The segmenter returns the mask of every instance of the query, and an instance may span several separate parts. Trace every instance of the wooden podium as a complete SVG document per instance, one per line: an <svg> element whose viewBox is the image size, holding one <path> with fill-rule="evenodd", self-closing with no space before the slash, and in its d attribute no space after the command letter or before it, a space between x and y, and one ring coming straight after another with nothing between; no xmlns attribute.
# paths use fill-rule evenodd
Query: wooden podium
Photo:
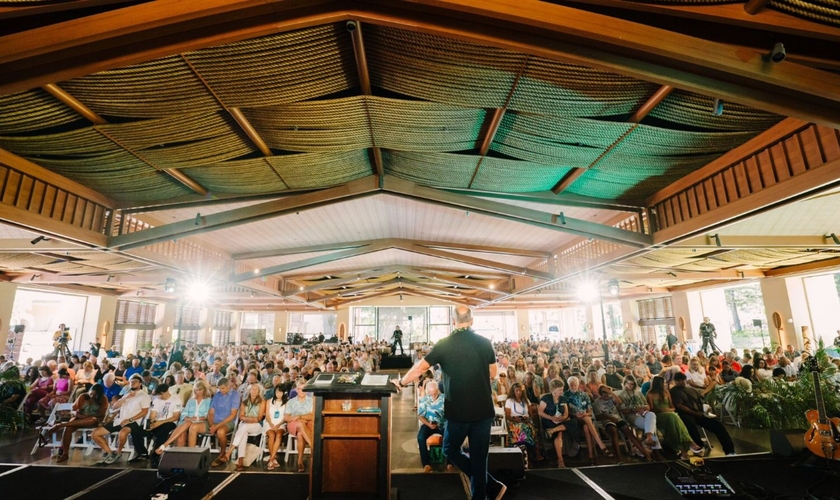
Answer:
<svg viewBox="0 0 840 500"><path fill-rule="evenodd" d="M313 393L315 398L315 416L310 478L310 500L335 498L347 499L351 498L388 500L391 496L390 458L391 414L390 398L397 388L390 382L384 385L361 385L362 374L352 383L342 383L337 379L346 373L320 374L318 379L311 379L303 391ZM319 379L327 375L334 375L331 383L318 383Z"/></svg>

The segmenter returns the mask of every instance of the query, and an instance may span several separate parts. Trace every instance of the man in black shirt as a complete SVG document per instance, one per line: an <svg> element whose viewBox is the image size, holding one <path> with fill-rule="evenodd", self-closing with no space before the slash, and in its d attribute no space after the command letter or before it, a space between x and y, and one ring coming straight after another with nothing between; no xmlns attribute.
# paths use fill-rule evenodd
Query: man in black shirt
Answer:
<svg viewBox="0 0 840 500"><path fill-rule="evenodd" d="M443 444L444 454L448 460L471 478L471 500L501 500L506 490L506 486L491 476L487 471L491 427L495 417L495 413L490 380L495 378L497 369L495 354L490 340L476 334L471 328L473 321L470 308L460 305L455 310L455 327L449 336L443 339L400 380L395 382L400 388L410 384L433 365L439 364L444 375L444 413L446 420ZM460 449L465 438L469 438L470 450L469 456Z"/></svg>
<svg viewBox="0 0 840 500"><path fill-rule="evenodd" d="M396 356L396 346L399 345L401 355L404 355L404 351L403 346L401 341L403 333L398 325L392 335L393 342L391 351Z"/></svg>
<svg viewBox="0 0 840 500"><path fill-rule="evenodd" d="M699 328L700 336L702 340L702 345L701 350L708 355L708 349L710 345L714 352L715 351L721 352L715 343L713 339L717 337L715 326L710 321L710 317L705 317Z"/></svg>
<svg viewBox="0 0 840 500"><path fill-rule="evenodd" d="M674 386L670 391L671 399L678 414L685 425L694 442L699 446L703 446L702 439L696 427L701 426L716 435L726 455L735 455L734 444L725 427L718 421L706 415L703 405L702 394L696 389L688 386L686 382L686 375L680 372L674 374Z"/></svg>

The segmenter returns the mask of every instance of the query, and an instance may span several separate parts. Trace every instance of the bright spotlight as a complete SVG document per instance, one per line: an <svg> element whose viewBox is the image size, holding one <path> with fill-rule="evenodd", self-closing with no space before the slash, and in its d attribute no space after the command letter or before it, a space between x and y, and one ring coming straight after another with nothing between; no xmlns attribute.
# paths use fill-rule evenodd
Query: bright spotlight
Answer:
<svg viewBox="0 0 840 500"><path fill-rule="evenodd" d="M583 301L588 302L596 300L599 296L599 292L597 284L589 282L587 282L579 285L577 292L579 298Z"/></svg>
<svg viewBox="0 0 840 500"><path fill-rule="evenodd" d="M209 296L210 288L208 283L200 281L193 281L187 284L186 298L191 302L195 302L200 303L205 301Z"/></svg>

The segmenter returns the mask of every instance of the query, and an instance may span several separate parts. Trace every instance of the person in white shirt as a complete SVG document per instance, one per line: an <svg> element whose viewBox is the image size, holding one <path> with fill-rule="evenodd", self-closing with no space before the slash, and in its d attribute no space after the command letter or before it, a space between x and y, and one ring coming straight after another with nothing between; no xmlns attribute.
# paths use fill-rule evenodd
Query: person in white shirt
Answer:
<svg viewBox="0 0 840 500"><path fill-rule="evenodd" d="M151 401L148 431L153 436L154 448L165 442L176 427L182 411L183 407L180 397L174 397L166 384L160 384L155 388L155 393L158 397ZM160 456L153 453L151 458L153 467L157 467ZM129 461L130 462L140 460L140 455Z"/></svg>
<svg viewBox="0 0 840 500"><path fill-rule="evenodd" d="M286 432L287 424L284 419L285 415L285 407L288 397L281 384L274 386L274 393L272 398L267 401L268 406L266 411L265 418L266 440L269 451L269 462L267 466L268 470L272 470L280 466L276 459L276 455L282 443L283 436Z"/></svg>
<svg viewBox="0 0 840 500"><path fill-rule="evenodd" d="M139 423L148 413L151 401L150 396L143 390L142 379L139 373L131 376L129 381L130 389L127 394L113 404L113 408L120 410L113 422L105 425L94 430L91 436L93 440L103 451L102 457L98 463L103 464L113 464L120 456L129 434L131 434L136 453L141 456L148 456L143 440L145 432L140 427ZM112 451L108 443L108 436L113 432L119 432L117 451Z"/></svg>

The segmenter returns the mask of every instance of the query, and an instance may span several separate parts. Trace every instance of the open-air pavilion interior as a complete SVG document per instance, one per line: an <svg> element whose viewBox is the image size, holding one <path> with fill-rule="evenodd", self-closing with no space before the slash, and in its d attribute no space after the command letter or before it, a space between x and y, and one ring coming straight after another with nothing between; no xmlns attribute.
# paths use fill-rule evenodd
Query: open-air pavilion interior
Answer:
<svg viewBox="0 0 840 500"><path fill-rule="evenodd" d="M184 306L199 309L197 343L213 343L213 330L228 328L231 342L240 341L240 314L274 314L269 339L284 343L293 314L335 314L335 335L344 341L355 334L354 306L471 306L477 314L504 312L516 318L507 340L547 334L547 324L533 325L533 311L585 309L582 327L559 312L556 331L562 337L600 338L604 334L598 302L580 302L580 283L595 283L597 293L619 304L625 339L662 342L647 325L669 324L683 341L695 339L703 316L711 316L726 343L729 318L721 287L759 283L770 340L802 348L802 332L830 343L840 326L834 274L840 267L840 9L825 0L639 2L628 0L310 0L85 0L0 2L0 340L5 345L17 293L30 290L88 296L83 324L72 325L81 351L91 341L114 347L117 311L126 303L154 304L154 344L171 342ZM196 283L209 293L204 303L193 303L186 290Z"/></svg>

